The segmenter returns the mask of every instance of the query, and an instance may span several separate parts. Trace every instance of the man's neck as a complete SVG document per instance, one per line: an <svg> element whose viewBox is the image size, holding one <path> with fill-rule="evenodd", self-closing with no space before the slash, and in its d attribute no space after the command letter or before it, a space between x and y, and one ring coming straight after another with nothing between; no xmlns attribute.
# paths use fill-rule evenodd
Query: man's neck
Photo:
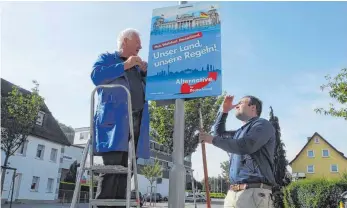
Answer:
<svg viewBox="0 0 347 208"><path fill-rule="evenodd" d="M119 51L120 56L126 58L130 57L131 55L126 51L124 51L123 49Z"/></svg>
<svg viewBox="0 0 347 208"><path fill-rule="evenodd" d="M252 119L257 117L258 116L254 116L252 117L251 117L247 119L244 121L242 121L243 125L244 125L250 121Z"/></svg>

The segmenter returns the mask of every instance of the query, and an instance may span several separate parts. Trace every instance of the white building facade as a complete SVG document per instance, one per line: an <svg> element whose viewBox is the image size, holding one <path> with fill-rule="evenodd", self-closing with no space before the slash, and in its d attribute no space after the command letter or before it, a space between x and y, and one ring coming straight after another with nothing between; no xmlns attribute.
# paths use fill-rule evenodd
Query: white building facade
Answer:
<svg viewBox="0 0 347 208"><path fill-rule="evenodd" d="M2 198L9 200L11 199L11 191L13 187L13 200L56 200L59 187L60 175L59 171L62 145L34 136L28 136L26 143L19 148L15 154L9 158L8 167L17 168L14 186L12 184L13 170L7 170ZM1 163L4 164L5 154L2 150L1 155Z"/></svg>
<svg viewBox="0 0 347 208"><path fill-rule="evenodd" d="M11 194L13 189L13 201L49 201L56 200L58 196L60 177L60 168L63 158L64 146L71 146L66 137L60 128L58 123L53 116L45 104L40 110L38 114L38 118L34 127L31 133L26 140L16 151L14 155L10 156L6 167L16 169L15 181L13 182L14 171L10 169L5 169L5 180L1 199L2 202L11 200ZM15 85L1 78L1 96L6 97ZM5 156L5 152L1 150L1 165L4 166ZM25 95L32 93L19 87L19 91ZM1 128L7 128L2 126L1 126Z"/></svg>

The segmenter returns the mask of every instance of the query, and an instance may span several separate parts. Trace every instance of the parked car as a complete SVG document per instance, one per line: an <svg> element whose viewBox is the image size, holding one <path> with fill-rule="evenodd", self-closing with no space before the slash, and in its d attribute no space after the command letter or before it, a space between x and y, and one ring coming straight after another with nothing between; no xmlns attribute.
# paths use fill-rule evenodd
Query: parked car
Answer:
<svg viewBox="0 0 347 208"><path fill-rule="evenodd" d="M199 194L195 194L195 201L198 202L205 202L206 200L207 199L203 196ZM193 194L188 194L185 199L186 202L194 202L194 198Z"/></svg>
<svg viewBox="0 0 347 208"><path fill-rule="evenodd" d="M143 205L143 197L140 191L139 193L140 203L140 207L144 206ZM131 193L131 199L136 199L136 192L134 189Z"/></svg>
<svg viewBox="0 0 347 208"><path fill-rule="evenodd" d="M196 197L199 198L200 201L205 202L206 202L206 196L202 194L198 194L197 192Z"/></svg>
<svg viewBox="0 0 347 208"><path fill-rule="evenodd" d="M146 201L148 202L152 201L153 202L161 202L163 199L162 195L159 193L151 193L153 194L148 194L146 197Z"/></svg>

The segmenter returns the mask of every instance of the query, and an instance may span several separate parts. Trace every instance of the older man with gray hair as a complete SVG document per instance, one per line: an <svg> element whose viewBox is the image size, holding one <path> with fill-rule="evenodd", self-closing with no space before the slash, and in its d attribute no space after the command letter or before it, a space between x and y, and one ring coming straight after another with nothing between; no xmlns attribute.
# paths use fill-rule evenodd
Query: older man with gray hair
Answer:
<svg viewBox="0 0 347 208"><path fill-rule="evenodd" d="M140 33L134 29L126 29L119 34L117 42L119 50L114 53L104 53L99 56L98 60L94 63L91 78L95 86L110 84L119 84L124 86L130 91L131 97L132 109L127 109L127 96L124 90L119 88L101 89L98 92L98 104L94 120L94 155L102 157L104 165L121 165L127 168L129 132L130 128L127 113L131 110L133 117L133 124L136 154L137 158L142 158L147 159L150 157L149 146L149 121L148 104L145 100L145 81L147 73L147 63L138 56L141 46ZM125 199L126 195L127 181L127 176L124 174L100 174L100 179L96 196L97 199Z"/></svg>

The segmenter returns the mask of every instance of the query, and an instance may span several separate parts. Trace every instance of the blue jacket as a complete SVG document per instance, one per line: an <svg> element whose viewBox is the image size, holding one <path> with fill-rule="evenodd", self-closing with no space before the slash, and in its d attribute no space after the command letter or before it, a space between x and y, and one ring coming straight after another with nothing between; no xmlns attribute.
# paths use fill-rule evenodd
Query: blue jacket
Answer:
<svg viewBox="0 0 347 208"><path fill-rule="evenodd" d="M118 151L128 151L129 125L127 102L127 95L123 88L111 88L107 89L99 89L98 94L97 109L94 118L94 138L93 147L95 155L102 155L103 152ZM124 64L118 52L110 54L110 53L101 54L95 63L91 74L91 78L95 86L110 84L119 84L125 86L129 90L129 81L124 71ZM148 103L146 100L142 114L140 132L136 153L137 157L146 159L150 158L149 132L149 118ZM143 81L143 87L145 90L145 84Z"/></svg>

